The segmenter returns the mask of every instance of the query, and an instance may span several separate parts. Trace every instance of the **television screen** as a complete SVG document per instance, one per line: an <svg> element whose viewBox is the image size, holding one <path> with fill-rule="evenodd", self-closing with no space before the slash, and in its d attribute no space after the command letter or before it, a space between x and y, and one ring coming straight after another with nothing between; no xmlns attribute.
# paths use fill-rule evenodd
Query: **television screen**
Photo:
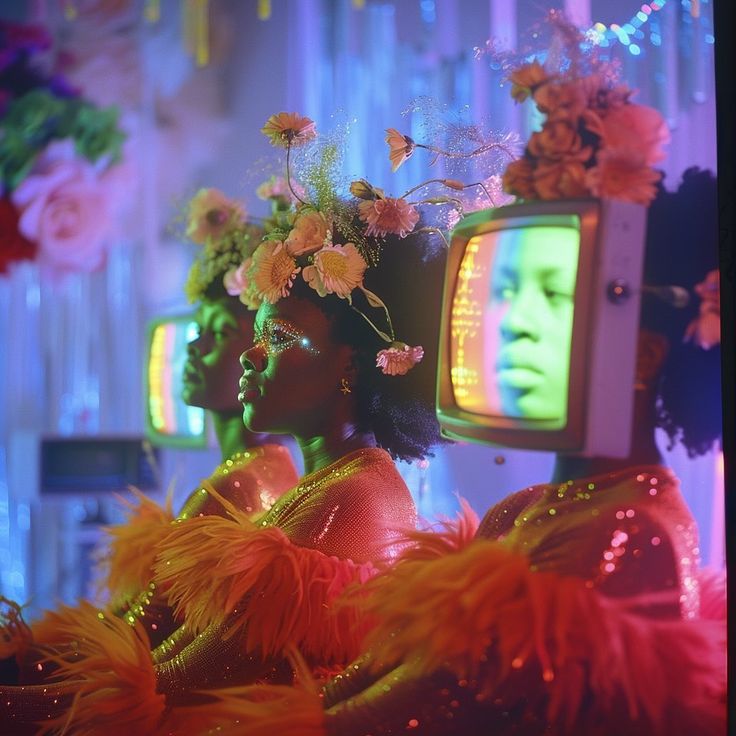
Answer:
<svg viewBox="0 0 736 736"><path fill-rule="evenodd" d="M159 318L150 323L148 331L148 352L145 370L146 402L145 412L147 436L152 443L159 446L202 447L207 443L205 413L203 409L186 405L182 399L182 375L187 353L187 344L197 336L197 323L192 315Z"/></svg>
<svg viewBox="0 0 736 736"><path fill-rule="evenodd" d="M576 279L580 240L579 218L565 218L558 224L521 226L488 232L472 237L466 246L454 299L451 351L456 357L452 378L455 399L460 408L481 415L548 420L563 427L567 417L567 394ZM474 320L472 307L467 315L463 306L480 305L480 313ZM462 329L462 323L469 317L469 329Z"/></svg>
<svg viewBox="0 0 736 736"><path fill-rule="evenodd" d="M459 223L452 235L445 284L438 391L438 417L447 436L524 448L622 456L627 453L644 239L645 208L625 202L582 200L525 203L474 213Z"/></svg>

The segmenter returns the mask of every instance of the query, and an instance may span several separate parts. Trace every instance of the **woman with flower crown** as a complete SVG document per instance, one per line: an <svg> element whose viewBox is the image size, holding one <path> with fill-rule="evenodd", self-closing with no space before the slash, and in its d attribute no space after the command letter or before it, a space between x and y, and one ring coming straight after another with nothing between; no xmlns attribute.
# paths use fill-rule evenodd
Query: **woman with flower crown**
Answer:
<svg viewBox="0 0 736 736"><path fill-rule="evenodd" d="M262 228L247 222L241 205L215 189L201 189L189 203L186 237L202 247L190 270L185 289L188 302L197 304L198 335L189 345L183 373L183 400L189 405L206 409L212 419L223 462L188 496L176 519L212 514L227 515L226 508L207 490L211 488L240 510L256 516L269 509L279 496L296 484L299 477L288 450L268 435L250 432L242 423L242 408L237 399L237 383L240 372L239 356L253 341L254 311L240 300L238 292L232 293L232 280L237 268L255 249L263 234ZM103 565L106 586L111 596L110 608L126 612L127 620L140 619L146 627L153 645L157 645L173 632L175 625L170 610L156 593L152 570L155 557L155 545L168 531L173 520L170 504L165 509L138 493L138 506L131 506L128 523L107 529L112 539ZM274 223L291 205L286 195L274 189L273 182L265 182L258 193L271 202L272 211L266 226Z"/></svg>
<svg viewBox="0 0 736 736"><path fill-rule="evenodd" d="M247 223L241 205L213 189L201 189L190 203L186 236L202 247L189 272L185 290L189 302L197 304L198 337L189 344L183 379L183 400L189 405L206 409L211 415L223 458L220 466L189 495L176 519L210 514L227 515L226 509L207 489L212 489L243 512L258 516L299 479L288 449L269 436L248 431L242 423L242 407L237 400L237 383L240 372L239 356L253 341L254 312L227 290L234 270L255 248L264 233L260 227ZM136 493L138 505L129 504L129 522L108 529L111 540L102 561L103 585L111 599L107 606L132 624L137 618L145 625L152 645L158 645L180 625L156 588L153 573L156 544L167 534L174 519L170 500L164 509L141 493ZM59 644L58 615L52 612L31 626L30 635L36 645ZM274 224L291 205L274 180L260 187L259 194L271 202L272 214L266 224ZM23 682L38 681L38 652L31 650L21 664Z"/></svg>
<svg viewBox="0 0 736 736"><path fill-rule="evenodd" d="M575 193L558 193L574 179L550 182L541 149L510 166L505 182L515 192L521 177L529 199L538 196L536 167L543 166L543 191L557 190L557 197L599 194L650 204L647 222L644 281L650 289L643 296L637 355L631 453L621 460L558 455L553 481L514 493L489 510L479 526L470 512L440 534L413 534L414 543L386 573L373 578L361 593L365 611L377 619L364 654L318 692L305 671L301 688L258 686L229 693L219 721L223 734L302 736L372 736L414 733L430 736L480 736L485 735L634 736L721 736L726 733L725 599L722 579L698 571L697 527L680 493L678 478L665 465L654 437L658 427L692 456L707 453L720 438L720 381L716 182L710 172L687 171L677 192L665 192L646 157L659 161L663 124L656 111L646 110L638 119L650 135L626 142L602 135L583 159L568 160L559 170L577 171ZM578 115L597 106L585 121L599 125L609 112L601 80L582 79ZM537 64L523 68L512 82L528 81L527 94L558 81ZM693 295L689 307L665 302L658 295L674 284ZM544 99L570 100L576 80L565 79L566 91L545 90ZM607 128L620 131L616 119L636 119L634 109L612 114ZM389 146L413 150L414 142L389 133ZM619 87L613 105L629 105ZM570 138L576 158L581 148ZM634 184L621 189L625 176Z"/></svg>
<svg viewBox="0 0 736 736"><path fill-rule="evenodd" d="M185 624L151 653L143 626L132 627L83 605L74 622L65 621L65 633L77 643L73 651L54 656L54 681L43 688L17 690L2 687L2 708L9 723L49 720L58 727L68 721L73 732L199 733L216 724L208 708L187 712L196 692L219 686L263 681L290 682L293 676L286 655L298 651L316 675L338 670L356 655L369 624L354 606L333 605L345 587L371 578L378 563L390 562L399 550L395 542L415 526L415 505L391 458L422 458L440 438L434 413L434 366L443 262L427 236L400 238L418 223L414 208L398 222L377 221L369 236L357 202L339 199L323 165L313 199L299 195L288 168L289 185L300 201L295 214L276 227L241 265L227 274L228 290L249 305L257 306L254 346L244 353L240 396L245 424L254 433L293 434L304 456L305 477L256 521L211 487L208 492L226 508L230 517L198 516L178 522L156 548L155 580ZM264 131L290 150L313 137L312 121L283 113L270 119Z"/></svg>

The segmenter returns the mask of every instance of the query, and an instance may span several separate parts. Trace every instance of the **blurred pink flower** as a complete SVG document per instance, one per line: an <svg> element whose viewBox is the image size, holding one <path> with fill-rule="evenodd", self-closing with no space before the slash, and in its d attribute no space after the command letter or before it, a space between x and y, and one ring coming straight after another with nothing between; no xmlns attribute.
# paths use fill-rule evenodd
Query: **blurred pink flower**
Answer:
<svg viewBox="0 0 736 736"><path fill-rule="evenodd" d="M65 56L64 72L71 82L84 90L85 97L102 106L116 105L124 110L137 108L141 103L141 91L143 87L143 76L137 39L131 33L126 35L91 32L84 34L79 32L68 46Z"/></svg>
<svg viewBox="0 0 736 736"><path fill-rule="evenodd" d="M297 201L289 186L285 177L279 176L272 176L256 188L256 194L261 200L282 199L290 203L296 203ZM292 180L291 185L294 191L300 198L304 199L306 195L304 188L299 183Z"/></svg>
<svg viewBox="0 0 736 736"><path fill-rule="evenodd" d="M635 150L628 148L617 149L605 148L597 153L597 165L585 172L585 183L592 194L597 197L606 197L634 203L648 205L656 196L656 185L661 177L660 173L648 166L641 155Z"/></svg>
<svg viewBox="0 0 736 736"><path fill-rule="evenodd" d="M90 272L102 266L105 260L105 245L112 226L112 206L110 190L106 185L105 175L99 176L87 162L76 159L66 160L62 158L49 163L46 167L27 177L13 193L12 200L20 212L19 230L28 238L39 245L39 261L51 270L58 273L79 271Z"/></svg>
<svg viewBox="0 0 736 736"><path fill-rule="evenodd" d="M252 258L248 258L239 266L229 269L225 274L223 278L223 285L229 295L234 296L239 296L246 289L249 282L247 274L252 262Z"/></svg>
<svg viewBox="0 0 736 736"><path fill-rule="evenodd" d="M692 342L704 350L709 350L713 347L720 344L721 338L720 293L720 275L718 270L712 270L707 274L705 279L693 288L701 299L698 316L688 325L684 337L685 342Z"/></svg>
<svg viewBox="0 0 736 736"><path fill-rule="evenodd" d="M404 199L387 197L380 199L362 201L359 205L359 216L361 220L368 224L365 235L370 236L374 235L382 237L389 233L396 234L403 238L413 230L419 219L419 215L415 207L408 203Z"/></svg>
<svg viewBox="0 0 736 736"><path fill-rule="evenodd" d="M237 296L242 303L248 308L254 310L260 306L261 300L258 296L253 280L249 277L249 272L252 266L252 257L243 261L239 266L229 269L225 274L223 278L223 284L228 294L232 296Z"/></svg>
<svg viewBox="0 0 736 736"><path fill-rule="evenodd" d="M390 348L379 351L377 355L376 366L380 368L384 374L393 376L398 375L404 375L423 359L424 351L421 346L411 347L403 343L394 342Z"/></svg>
<svg viewBox="0 0 736 736"><path fill-rule="evenodd" d="M670 133L662 116L655 108L634 104L625 104L609 109L605 114L599 113L598 117L590 116L586 117L587 128L601 137L601 145L605 148L614 148L619 149L628 148L635 149L644 159L644 163L650 166L664 159L665 154L661 147L670 141Z"/></svg>

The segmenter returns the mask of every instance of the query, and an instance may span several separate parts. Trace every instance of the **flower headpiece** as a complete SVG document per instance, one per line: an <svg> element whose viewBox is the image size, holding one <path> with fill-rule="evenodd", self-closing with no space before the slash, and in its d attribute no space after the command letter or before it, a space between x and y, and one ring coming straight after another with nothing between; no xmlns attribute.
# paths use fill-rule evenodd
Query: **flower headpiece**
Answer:
<svg viewBox="0 0 736 736"><path fill-rule="evenodd" d="M288 296L296 279L301 278L322 297L333 295L344 300L362 316L388 346L377 354L377 365L388 375L404 374L423 357L422 347L411 347L397 340L387 308L379 296L369 291L364 284L364 275L367 269L376 263L378 252L366 238L376 233L384 234L390 231L380 223L371 232L361 233L354 226L354 208L339 199L325 172L312 198L292 178L291 151L312 141L317 137L314 121L294 113L282 112L269 118L262 130L274 146L286 148L286 179L273 178L259 189L259 195L272 201L272 214L269 231L254 251L243 259L231 281L233 289L240 288L240 300L254 308L262 302L273 303ZM362 293L369 307L384 310L386 330L380 329L368 315L353 302L356 292ZM408 221L402 220L403 225L412 230L418 219L412 211ZM331 153L327 153L317 167L329 168Z"/></svg>
<svg viewBox="0 0 736 736"><path fill-rule="evenodd" d="M481 187L493 205L494 199L484 181L467 185L455 179L433 178L413 187L399 197L387 196L384 191L364 179L354 180L348 188L353 199L346 201L338 197L336 184L329 179L337 157L334 145L327 144L306 176L311 179L311 195L292 178L292 150L317 142L315 122L298 114L283 112L270 117L262 130L275 147L286 148L286 177L282 180L273 178L259 188L259 196L273 201L268 234L239 268L242 301L247 304L272 303L288 296L296 279L301 278L321 297L332 295L345 300L373 329L388 346L377 353L376 364L385 375L404 375L423 358L422 346L409 346L397 338L387 306L379 296L366 288L364 278L366 271L377 264L387 234L403 238L421 232L434 233L446 241L442 228L428 225L417 228L420 218L419 205L445 205L462 213L463 205L457 194L468 188ZM466 153L450 152L414 141L391 129L388 138L395 170L417 147L426 148L437 156L471 157L492 151L501 151L511 155L507 141L486 142L474 151ZM432 185L452 190L452 195L408 197ZM362 303L382 313L383 329L354 299L359 295ZM400 156L393 151L401 145L405 148Z"/></svg>
<svg viewBox="0 0 736 736"><path fill-rule="evenodd" d="M191 303L201 301L212 282L222 278L224 287L229 294L239 296L250 309L256 309L260 302L256 301L251 302L245 301L251 294L244 288L244 265L248 262L263 234L263 229L246 221L245 212L240 203L227 197L217 189L200 189L189 203L186 234L189 239L202 247L189 272L185 290L187 298Z"/></svg>
<svg viewBox="0 0 736 736"><path fill-rule="evenodd" d="M632 90L616 81L615 70L592 55L582 58L584 45L580 32L564 20L553 16L551 20L564 53L549 54L544 65L536 60L513 69L508 76L511 86L511 95L518 104L530 98L545 118L540 130L531 134L523 156L508 165L503 176L503 190L520 198L549 200L590 196L611 198L646 205L654 199L661 174L652 167L666 156L661 148L670 138L665 121L656 109L631 102Z"/></svg>

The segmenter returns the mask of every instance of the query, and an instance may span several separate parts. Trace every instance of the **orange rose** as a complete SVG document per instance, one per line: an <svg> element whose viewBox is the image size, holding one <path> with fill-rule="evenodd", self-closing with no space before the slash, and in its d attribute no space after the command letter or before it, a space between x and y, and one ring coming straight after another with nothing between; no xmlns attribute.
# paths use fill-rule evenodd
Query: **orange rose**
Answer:
<svg viewBox="0 0 736 736"><path fill-rule="evenodd" d="M597 165L586 172L586 182L593 196L613 198L634 203L648 205L656 196L656 185L662 175L650 167L639 152L627 148L609 149L600 150L597 157Z"/></svg>
<svg viewBox="0 0 736 736"><path fill-rule="evenodd" d="M293 228L284 242L287 252L293 257L308 255L317 251L325 245L330 233L330 226L321 212L310 210L297 215Z"/></svg>
<svg viewBox="0 0 736 736"><path fill-rule="evenodd" d="M528 148L530 153L535 156L555 160L566 158L574 158L585 163L590 158L591 152L590 147L583 147L582 142L575 128L568 122L561 120L548 120L543 126L541 131L533 133L529 141Z"/></svg>
<svg viewBox="0 0 736 736"><path fill-rule="evenodd" d="M518 68L510 74L508 78L512 85L511 96L517 103L521 103L529 97L535 89L549 80L549 76L542 65L536 61Z"/></svg>
<svg viewBox="0 0 736 736"><path fill-rule="evenodd" d="M586 185L586 170L580 161L573 159L564 159L559 161L541 164L534 170L534 185L539 197L544 200L588 196L589 192Z"/></svg>
<svg viewBox="0 0 736 736"><path fill-rule="evenodd" d="M503 191L507 193L523 199L534 199L536 195L533 178L534 166L528 158L520 158L508 164L504 172L502 180Z"/></svg>
<svg viewBox="0 0 736 736"><path fill-rule="evenodd" d="M587 101L585 90L578 84L565 82L563 83L547 83L535 90L533 94L534 101L541 112L547 115L550 121L569 121L575 124L586 106Z"/></svg>

